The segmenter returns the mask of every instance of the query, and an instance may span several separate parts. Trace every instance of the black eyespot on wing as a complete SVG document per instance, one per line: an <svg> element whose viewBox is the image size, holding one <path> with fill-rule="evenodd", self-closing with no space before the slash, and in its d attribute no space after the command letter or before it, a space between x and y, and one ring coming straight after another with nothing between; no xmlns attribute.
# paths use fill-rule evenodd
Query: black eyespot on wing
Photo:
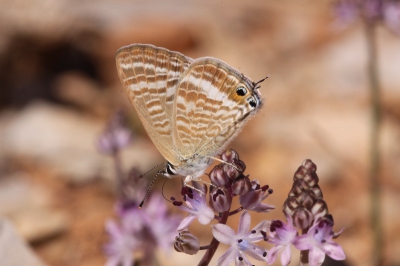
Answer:
<svg viewBox="0 0 400 266"><path fill-rule="evenodd" d="M237 95L242 96L246 95L247 91L247 89L243 86L239 86L236 91Z"/></svg>
<svg viewBox="0 0 400 266"><path fill-rule="evenodd" d="M249 97L247 100L249 103L251 107L255 108L257 105L257 103L255 99L253 98L255 97Z"/></svg>

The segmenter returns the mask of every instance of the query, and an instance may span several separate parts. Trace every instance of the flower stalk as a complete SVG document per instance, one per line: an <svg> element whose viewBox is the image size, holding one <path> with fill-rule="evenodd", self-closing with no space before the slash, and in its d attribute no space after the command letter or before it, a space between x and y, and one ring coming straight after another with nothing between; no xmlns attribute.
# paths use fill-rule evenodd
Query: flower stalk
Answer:
<svg viewBox="0 0 400 266"><path fill-rule="evenodd" d="M382 265L383 261L383 237L381 217L381 199L380 170L380 151L379 147L380 141L381 113L381 95L379 83L377 57L376 24L372 21L365 19L364 21L366 37L368 58L368 67L367 67L370 91L371 111L370 144L370 163L369 173L371 202L370 217L373 234L374 252L374 260L373 265Z"/></svg>

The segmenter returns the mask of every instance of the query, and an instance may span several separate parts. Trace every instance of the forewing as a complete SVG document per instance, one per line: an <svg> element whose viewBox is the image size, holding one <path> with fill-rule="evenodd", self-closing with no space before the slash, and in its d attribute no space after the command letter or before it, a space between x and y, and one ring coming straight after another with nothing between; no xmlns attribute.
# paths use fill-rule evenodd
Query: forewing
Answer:
<svg viewBox="0 0 400 266"><path fill-rule="evenodd" d="M174 111L176 118L173 122L173 135L175 144L179 147L178 152L183 160L195 156L213 156L223 150L226 146L239 132L247 120L258 111L261 106L261 100L259 96L258 91L254 91L254 83L252 82L242 74L225 63L214 58L201 58L194 61L188 70L183 74L178 86ZM237 87L244 85L247 91L245 95L239 95L237 92ZM249 99L251 98L255 100L256 105L250 104Z"/></svg>
<svg viewBox="0 0 400 266"><path fill-rule="evenodd" d="M171 120L174 100L178 82L181 76L193 60L179 53L156 47L151 45L138 44L134 44L129 46L123 47L117 51L116 62L119 76L128 97L132 105L136 111L145 129L155 145L160 152L167 160L173 164L177 164L179 162L176 157L175 147L172 137L172 124Z"/></svg>

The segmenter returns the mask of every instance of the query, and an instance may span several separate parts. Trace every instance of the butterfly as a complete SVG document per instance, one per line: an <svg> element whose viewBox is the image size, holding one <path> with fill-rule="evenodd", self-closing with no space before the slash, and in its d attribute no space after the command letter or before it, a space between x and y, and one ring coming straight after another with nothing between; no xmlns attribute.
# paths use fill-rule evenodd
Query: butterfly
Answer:
<svg viewBox="0 0 400 266"><path fill-rule="evenodd" d="M244 126L247 121L259 111L262 105L262 100L259 91L259 83L266 79L254 82L221 60L211 57L202 57L194 60L180 53L147 44L133 44L119 49L116 55L116 63L119 76L128 97L133 107L136 111L146 131L156 147L167 161L163 174L171 177L176 175L185 177L184 185L193 180L197 180L201 176L217 154L223 151Z"/></svg>

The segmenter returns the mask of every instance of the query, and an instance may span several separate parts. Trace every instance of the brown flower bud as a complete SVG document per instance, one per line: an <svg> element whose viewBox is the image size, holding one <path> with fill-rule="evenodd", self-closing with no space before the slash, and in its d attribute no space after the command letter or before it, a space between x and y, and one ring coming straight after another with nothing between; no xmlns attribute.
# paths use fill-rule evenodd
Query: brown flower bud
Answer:
<svg viewBox="0 0 400 266"><path fill-rule="evenodd" d="M196 254L199 250L200 249L200 245L198 239L192 234L188 231L181 231L183 232L179 232L179 234L175 239L174 245L174 249L178 252L181 252L192 255Z"/></svg>
<svg viewBox="0 0 400 266"><path fill-rule="evenodd" d="M315 164L309 159L305 159L307 160L303 161L302 166L303 166L308 170L306 171L312 172L316 172L317 168Z"/></svg>
<svg viewBox="0 0 400 266"><path fill-rule="evenodd" d="M329 212L328 213L328 208L326 202L322 199L318 199L314 204L311 209L310 209L313 214L315 218L316 219L318 219L320 217L327 215Z"/></svg>
<svg viewBox="0 0 400 266"><path fill-rule="evenodd" d="M294 176L293 180L297 180L305 178L304 177L307 172L307 170L304 166L300 166L295 173Z"/></svg>
<svg viewBox="0 0 400 266"><path fill-rule="evenodd" d="M232 192L237 195L242 195L246 194L250 190L252 186L249 178L243 175L239 176L241 177L236 178L231 187L232 188Z"/></svg>
<svg viewBox="0 0 400 266"><path fill-rule="evenodd" d="M299 204L296 199L295 197L288 197L283 205L283 212L286 214L291 216L294 212L299 206Z"/></svg>
<svg viewBox="0 0 400 266"><path fill-rule="evenodd" d="M232 166L227 164L224 164L224 170L228 176L231 180L234 180L239 177L243 173L246 168L246 166L243 161L242 161L235 159L231 162L235 167Z"/></svg>
<svg viewBox="0 0 400 266"><path fill-rule="evenodd" d="M234 159L238 160L239 159L239 155L238 154L235 150L231 149L229 149L225 151L221 154L221 159L226 162L230 162L229 163L233 162Z"/></svg>
<svg viewBox="0 0 400 266"><path fill-rule="evenodd" d="M209 203L211 208L212 208L217 212L224 212L229 210L232 202L232 198L231 194L227 189L223 187L219 187L219 188L213 190L210 194L210 198Z"/></svg>
<svg viewBox="0 0 400 266"><path fill-rule="evenodd" d="M301 207L296 209L292 216L293 220L293 224L297 227L301 229L304 229L310 227L313 221L314 217L312 213L310 211L303 207Z"/></svg>
<svg viewBox="0 0 400 266"><path fill-rule="evenodd" d="M222 164L218 164L220 165L215 166L210 173L209 176L212 183L213 184L218 187L223 186L229 186L232 182L232 181L224 170L224 165Z"/></svg>
<svg viewBox="0 0 400 266"><path fill-rule="evenodd" d="M308 193L302 193L298 198L298 202L304 207L310 210L313 205L315 200L313 196Z"/></svg>
<svg viewBox="0 0 400 266"><path fill-rule="evenodd" d="M318 184L319 180L319 179L316 173L314 172L310 172L312 173L308 173L304 176L303 180L307 183L309 187L313 187Z"/></svg>

